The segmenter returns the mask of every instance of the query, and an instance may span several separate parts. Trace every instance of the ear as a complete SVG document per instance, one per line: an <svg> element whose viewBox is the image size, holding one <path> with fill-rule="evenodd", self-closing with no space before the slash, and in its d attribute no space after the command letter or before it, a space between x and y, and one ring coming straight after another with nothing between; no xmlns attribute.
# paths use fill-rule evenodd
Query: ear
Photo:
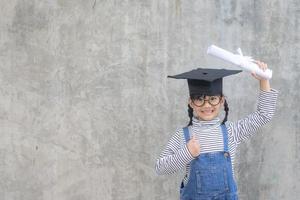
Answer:
<svg viewBox="0 0 300 200"><path fill-rule="evenodd" d="M222 106L224 106L225 100L225 98L226 97L222 96L221 101L222 102L220 102Z"/></svg>
<svg viewBox="0 0 300 200"><path fill-rule="evenodd" d="M188 100L188 104L191 105L189 106L193 108L192 101L190 97Z"/></svg>

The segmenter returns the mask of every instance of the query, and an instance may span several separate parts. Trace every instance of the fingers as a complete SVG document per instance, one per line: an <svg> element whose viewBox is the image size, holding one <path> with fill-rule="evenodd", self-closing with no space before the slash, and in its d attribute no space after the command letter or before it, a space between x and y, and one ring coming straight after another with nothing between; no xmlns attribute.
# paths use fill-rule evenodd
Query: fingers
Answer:
<svg viewBox="0 0 300 200"><path fill-rule="evenodd" d="M259 68L263 70L264 71L268 69L268 65L265 63L258 60L254 60L253 62L257 64ZM251 75L258 80L261 80L261 77L257 76L255 72L252 72Z"/></svg>
<svg viewBox="0 0 300 200"><path fill-rule="evenodd" d="M259 80L260 80L260 77L255 74L257 73L253 72L250 74L255 78Z"/></svg>
<svg viewBox="0 0 300 200"><path fill-rule="evenodd" d="M253 61L264 71L268 68L267 64L263 62L257 60Z"/></svg>

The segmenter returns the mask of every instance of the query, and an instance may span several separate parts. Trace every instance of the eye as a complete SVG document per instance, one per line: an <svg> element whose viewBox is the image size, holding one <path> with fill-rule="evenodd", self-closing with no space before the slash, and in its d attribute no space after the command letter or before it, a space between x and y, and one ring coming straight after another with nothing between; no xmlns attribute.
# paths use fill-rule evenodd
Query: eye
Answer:
<svg viewBox="0 0 300 200"><path fill-rule="evenodd" d="M203 101L205 99L204 96L196 96L195 100Z"/></svg>
<svg viewBox="0 0 300 200"><path fill-rule="evenodd" d="M219 98L216 96L212 96L211 95L210 100L215 100Z"/></svg>

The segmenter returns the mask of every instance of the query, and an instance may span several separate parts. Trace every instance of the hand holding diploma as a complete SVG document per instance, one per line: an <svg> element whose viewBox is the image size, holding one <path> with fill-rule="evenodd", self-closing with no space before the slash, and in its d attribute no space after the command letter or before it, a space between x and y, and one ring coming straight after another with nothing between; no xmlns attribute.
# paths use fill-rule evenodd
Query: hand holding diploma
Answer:
<svg viewBox="0 0 300 200"><path fill-rule="evenodd" d="M221 48L214 45L210 45L212 46L208 47L207 54L215 56L224 60L225 61L232 63L239 66L243 69L252 73L254 73L258 76L264 79L271 79L272 75L272 71L270 69L262 70L257 64L254 60L254 59L248 56L243 56L242 52L240 48L237 49L238 54L234 54Z"/></svg>
<svg viewBox="0 0 300 200"><path fill-rule="evenodd" d="M264 79L258 76L253 72L251 73L253 77L260 81L260 90L269 92L271 89L270 83L268 79ZM266 71L268 69L268 65L266 63L259 61L254 61L260 68L261 69L264 71Z"/></svg>

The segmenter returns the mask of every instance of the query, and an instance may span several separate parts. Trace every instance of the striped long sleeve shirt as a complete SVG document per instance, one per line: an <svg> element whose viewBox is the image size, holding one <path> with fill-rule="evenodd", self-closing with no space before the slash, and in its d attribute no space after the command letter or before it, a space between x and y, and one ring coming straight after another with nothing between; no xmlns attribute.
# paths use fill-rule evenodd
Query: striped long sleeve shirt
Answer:
<svg viewBox="0 0 300 200"><path fill-rule="evenodd" d="M257 108L255 112L235 122L227 122L225 123L228 133L228 144L233 166L232 167L234 170L235 155L236 149L239 144L250 137L261 127L270 121L275 112L278 93L278 91L272 89L268 92L264 91L260 91L259 95ZM159 157L156 162L156 170L157 174L171 174L179 170L185 169L185 176L183 180L185 184L187 184L190 167L190 162L194 159L187 148L184 137L183 129L179 128L171 138ZM205 153L223 151L224 149L223 138L221 130L221 122L219 118L216 118L210 121L203 121L193 118L193 124L189 126L190 134L196 136L200 144L200 154Z"/></svg>

